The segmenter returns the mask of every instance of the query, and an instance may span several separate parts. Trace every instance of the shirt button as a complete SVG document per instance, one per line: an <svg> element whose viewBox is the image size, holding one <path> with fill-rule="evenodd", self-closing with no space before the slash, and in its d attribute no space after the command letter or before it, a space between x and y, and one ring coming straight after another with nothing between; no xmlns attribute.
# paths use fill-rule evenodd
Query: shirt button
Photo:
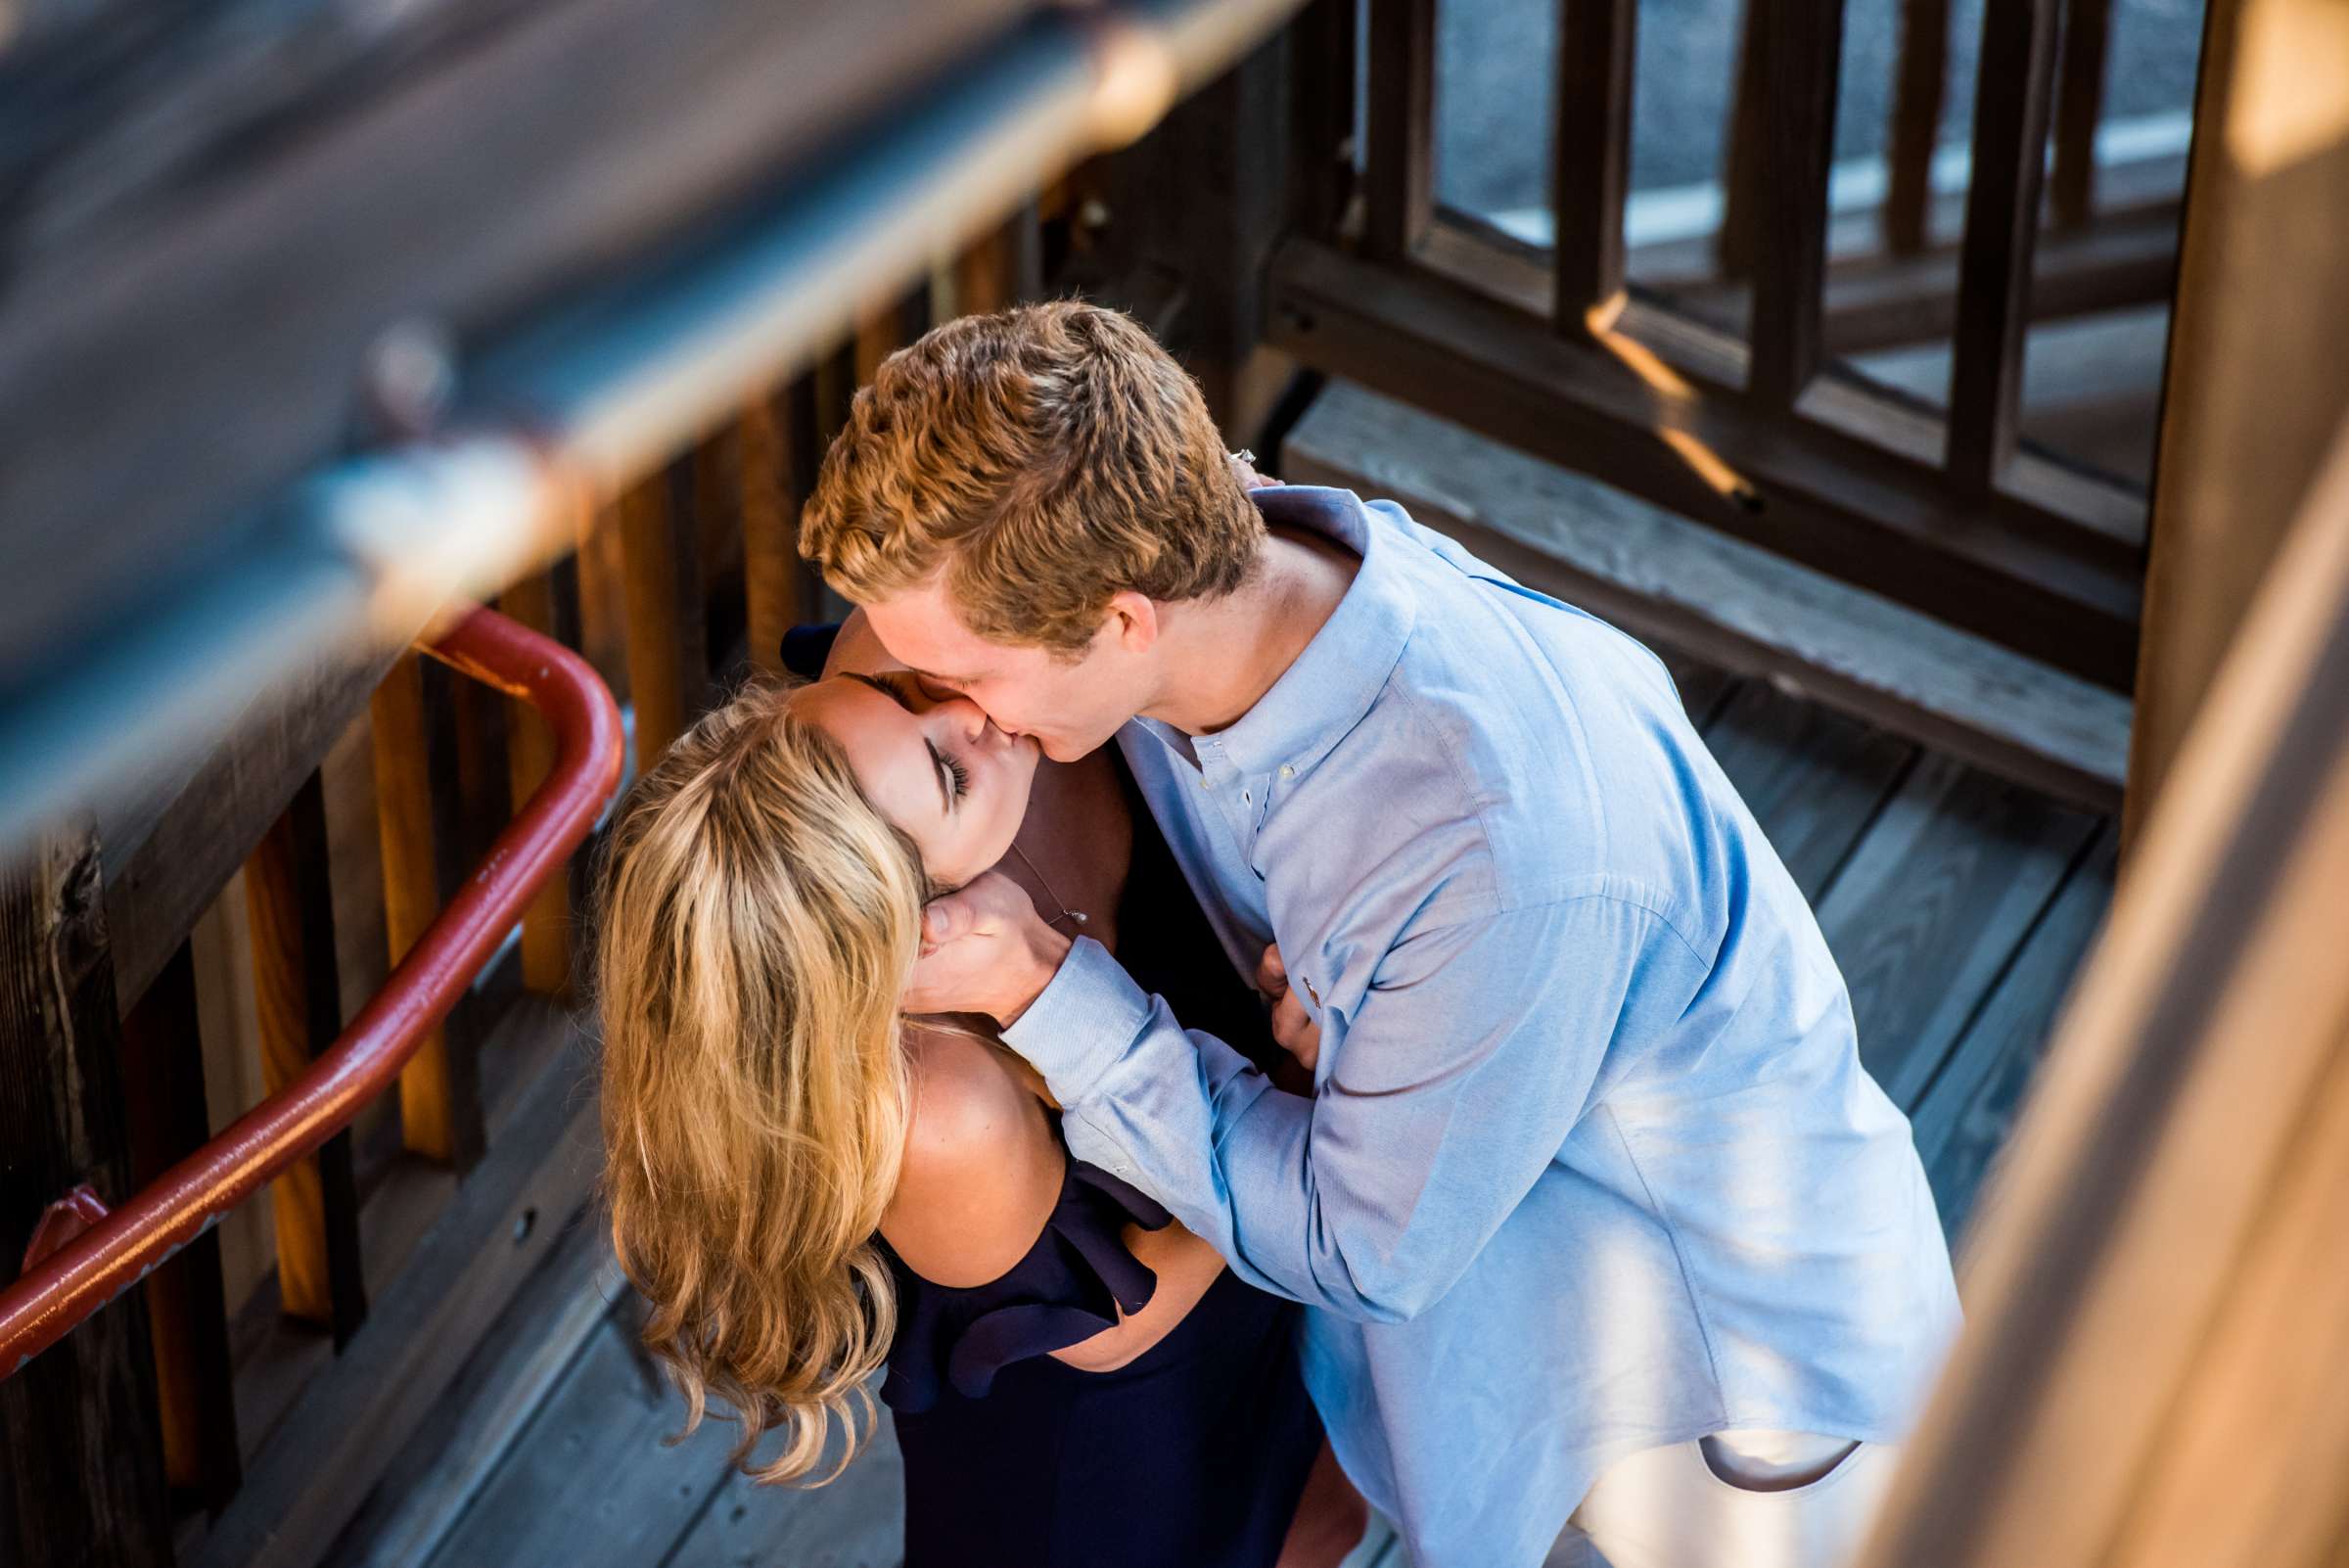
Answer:
<svg viewBox="0 0 2349 1568"><path fill-rule="evenodd" d="M1244 789L1243 794L1243 800L1244 804L1252 804L1252 794Z"/></svg>
<svg viewBox="0 0 2349 1568"><path fill-rule="evenodd" d="M1199 779L1200 787L1204 790L1212 790L1213 787L1212 782L1206 775L1202 774Z"/></svg>
<svg viewBox="0 0 2349 1568"><path fill-rule="evenodd" d="M1292 778L1296 775L1294 765L1284 764L1279 769L1279 773L1282 778Z"/></svg>

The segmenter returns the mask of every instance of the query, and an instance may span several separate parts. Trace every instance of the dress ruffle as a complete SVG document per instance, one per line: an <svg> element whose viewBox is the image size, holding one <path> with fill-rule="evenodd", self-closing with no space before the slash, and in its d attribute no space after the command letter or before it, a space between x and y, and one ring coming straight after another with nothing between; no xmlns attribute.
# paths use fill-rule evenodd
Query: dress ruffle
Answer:
<svg viewBox="0 0 2349 1568"><path fill-rule="evenodd" d="M1071 1159L1056 1203L1031 1250L997 1280L972 1288L947 1288L912 1279L902 1263L890 1255L899 1280L899 1319L881 1398L896 1411L915 1414L933 1406L945 1385L973 1400L987 1395L999 1368L1062 1349L1116 1326L1121 1311L1128 1315L1144 1308L1155 1293L1156 1275L1128 1250L1122 1232L1129 1222L1153 1231L1171 1223L1172 1216L1155 1201L1104 1170Z"/></svg>

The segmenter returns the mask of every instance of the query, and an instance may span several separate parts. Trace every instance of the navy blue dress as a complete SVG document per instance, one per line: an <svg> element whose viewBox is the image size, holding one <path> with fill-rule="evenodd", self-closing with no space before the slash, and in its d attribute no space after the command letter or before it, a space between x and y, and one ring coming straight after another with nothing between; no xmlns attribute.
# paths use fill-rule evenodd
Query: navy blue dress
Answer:
<svg viewBox="0 0 2349 1568"><path fill-rule="evenodd" d="M1071 1160L1057 1204L1032 1249L997 1281L965 1290L924 1281L884 1247L898 1290L898 1316L881 1398L892 1408L906 1474L904 1568L1270 1568L1323 1437L1297 1365L1300 1306L1253 1288L1226 1269L1174 1330L1127 1366L1105 1373L1079 1371L1048 1355L1102 1331L1148 1303L1156 1281L1122 1241L1128 1222L1155 1230L1171 1217L1145 1194L1091 1165ZM1118 917L1121 961L1144 989L1165 996L1175 1015L1268 1065L1276 1051L1261 1004L1234 972L1120 761L1133 825L1132 861ZM808 674L820 669L830 638L809 627L785 641L786 662Z"/></svg>

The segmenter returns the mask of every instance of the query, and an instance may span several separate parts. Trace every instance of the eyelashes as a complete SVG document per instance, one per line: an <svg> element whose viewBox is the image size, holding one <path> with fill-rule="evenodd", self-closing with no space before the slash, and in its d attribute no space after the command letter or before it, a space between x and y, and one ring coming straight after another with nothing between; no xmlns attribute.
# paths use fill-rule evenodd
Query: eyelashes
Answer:
<svg viewBox="0 0 2349 1568"><path fill-rule="evenodd" d="M967 767L961 761L950 756L942 754L943 759L950 773L953 785L953 798L958 801L967 796L969 788L969 773Z"/></svg>

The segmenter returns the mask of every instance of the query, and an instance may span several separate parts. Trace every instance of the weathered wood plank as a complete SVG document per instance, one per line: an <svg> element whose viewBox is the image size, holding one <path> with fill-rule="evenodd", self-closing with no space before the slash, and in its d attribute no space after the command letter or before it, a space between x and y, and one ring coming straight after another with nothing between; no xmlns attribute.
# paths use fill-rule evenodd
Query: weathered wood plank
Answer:
<svg viewBox="0 0 2349 1568"><path fill-rule="evenodd" d="M426 1562L426 1568L473 1568L477 1564L538 1561L587 1568L639 1568L662 1561L702 1500L718 1488L733 1431L729 1424L709 1420L681 1445L667 1448L662 1441L683 1427L683 1405L633 1348L626 1322L607 1314L440 1545Z"/></svg>
<svg viewBox="0 0 2349 1568"><path fill-rule="evenodd" d="M13 1271L46 1205L85 1180L115 1202L129 1189L118 1014L107 934L99 846L87 824L46 833L17 862L0 867L0 1267ZM68 1568L168 1568L173 1551L156 1402L156 1373L146 1296L131 1290L0 1384L0 1442L7 1453L7 1506L0 1509L10 1560Z"/></svg>
<svg viewBox="0 0 2349 1568"><path fill-rule="evenodd" d="M531 1076L515 1087L511 1115L497 1117L497 1142L460 1187L436 1171L437 1190L445 1197L423 1241L396 1270L378 1267L374 1237L369 1238L370 1276L383 1279L368 1321L342 1357L324 1362L247 1467L246 1484L190 1559L186 1568L307 1568L324 1551L546 1251L560 1227L539 1219L575 1213L587 1199L599 1161L590 1046L568 1018L528 996L510 1009L486 1054L495 1061L529 1065Z"/></svg>
<svg viewBox="0 0 2349 1568"><path fill-rule="evenodd" d="M1651 644L1651 648L1667 666L1691 723L1701 731L1738 684L1738 677L1719 666L1687 654L1671 645Z"/></svg>
<svg viewBox="0 0 2349 1568"><path fill-rule="evenodd" d="M1789 423L1709 391L1735 383L1743 352L1713 330L1630 306L1617 326L1639 368L1594 343L1577 343L1448 280L1368 263L1293 240L1276 260L1270 341L1319 369L1438 409L1489 436L1635 492L1642 498L2120 690L2133 677L2141 563L2121 535L2003 494L1975 503L1954 495L1939 474L1940 422L1832 379L1821 379L1805 407L1819 422Z"/></svg>
<svg viewBox="0 0 2349 1568"><path fill-rule="evenodd" d="M2113 895L2117 834L2110 823L2104 825L2045 913L1916 1107L1912 1125L1947 1232L1956 1241L1964 1234L1987 1173L2004 1147L2045 1054L2057 1014L2092 941L2101 928Z"/></svg>
<svg viewBox="0 0 2349 1568"><path fill-rule="evenodd" d="M343 1019L323 787L314 771L246 863L245 881L264 1090L275 1095L297 1080L340 1035ZM365 1317L365 1287L358 1233L358 1206L349 1130L345 1129L282 1174L271 1185L281 1305L287 1314L331 1327L338 1346L346 1344Z"/></svg>
<svg viewBox="0 0 2349 1568"><path fill-rule="evenodd" d="M1747 680L1704 728L1704 739L1807 899L1816 900L1834 877L1892 790L1918 759L1916 746L1762 679Z"/></svg>
<svg viewBox="0 0 2349 1568"><path fill-rule="evenodd" d="M2099 820L1939 756L1927 755L1906 779L1817 904L1819 922L1850 990L1863 1062L1896 1104L1912 1110L2032 925L2051 899Z"/></svg>
<svg viewBox="0 0 2349 1568"><path fill-rule="evenodd" d="M1960 263L1954 362L1949 397L1949 468L1954 482L1971 492L1986 493L1994 487L2014 454L2018 436L2025 332L2040 216L2050 98L2057 0L1988 0L1984 11L1965 235Z"/></svg>
<svg viewBox="0 0 2349 1568"><path fill-rule="evenodd" d="M1388 496L1522 579L1607 618L1646 640L1681 649L1733 672L1791 674L1819 702L2046 790L2108 810L2116 802L2127 744L2128 707L2120 698L1594 483L1342 381L1327 388L1291 434L1278 464L1283 478Z"/></svg>
<svg viewBox="0 0 2349 1568"><path fill-rule="evenodd" d="M893 1568L901 1559L903 1536L903 1471L893 1426L885 1413L872 1442L836 1483L814 1490L757 1486L739 1474L729 1475L663 1563L677 1568L720 1562L736 1568Z"/></svg>
<svg viewBox="0 0 2349 1568"><path fill-rule="evenodd" d="M373 1491L319 1568L412 1568L425 1561L445 1538L601 1325L625 1284L614 1260L602 1212L593 1204L567 1222L539 1221L561 1226L547 1256L486 1334Z"/></svg>

